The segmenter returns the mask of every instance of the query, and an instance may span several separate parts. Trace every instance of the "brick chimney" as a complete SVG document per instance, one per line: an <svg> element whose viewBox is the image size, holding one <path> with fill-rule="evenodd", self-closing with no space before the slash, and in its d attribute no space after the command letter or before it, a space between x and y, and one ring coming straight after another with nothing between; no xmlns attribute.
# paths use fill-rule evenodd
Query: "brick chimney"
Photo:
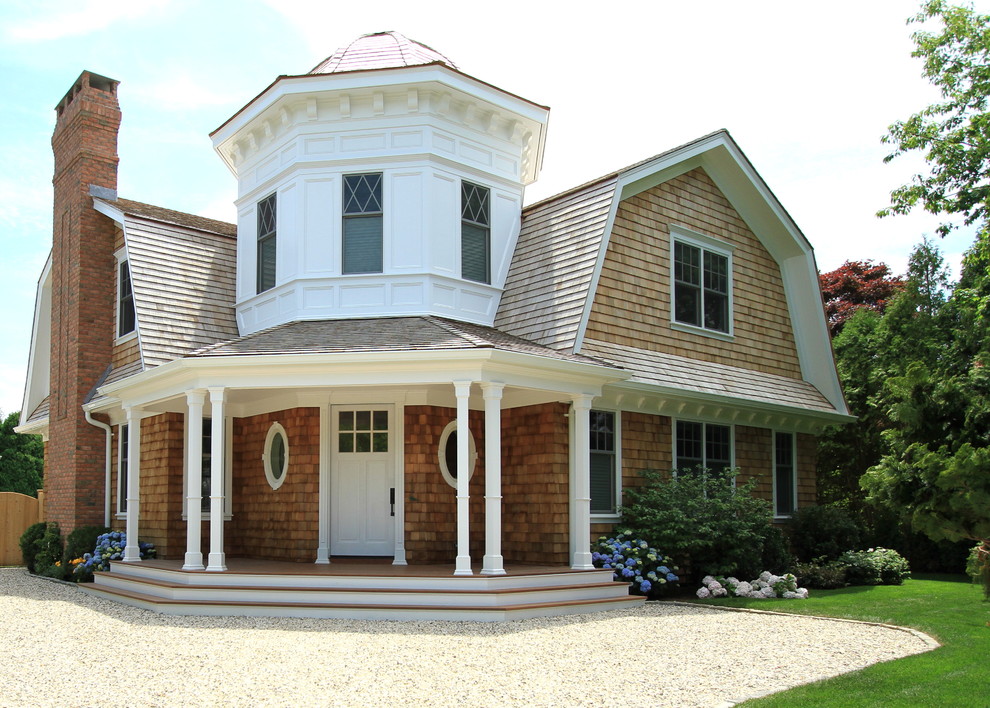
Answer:
<svg viewBox="0 0 990 708"><path fill-rule="evenodd" d="M104 432L86 422L81 406L110 363L114 334L115 266L113 221L95 211L90 193L91 185L115 192L117 185L117 138L121 117L117 96L118 82L84 70L57 107L57 123L51 140L54 154L54 214L53 229L50 412L45 478L47 520L58 522L64 535L78 526L104 523Z"/></svg>

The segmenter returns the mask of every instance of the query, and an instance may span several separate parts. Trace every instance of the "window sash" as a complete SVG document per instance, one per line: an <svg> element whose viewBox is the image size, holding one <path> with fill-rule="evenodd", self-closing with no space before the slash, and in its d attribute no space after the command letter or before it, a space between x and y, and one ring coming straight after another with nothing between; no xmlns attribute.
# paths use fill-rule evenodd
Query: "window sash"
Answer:
<svg viewBox="0 0 990 708"><path fill-rule="evenodd" d="M128 482L127 476L128 472L129 430L129 425L120 425L118 435L118 513L127 513Z"/></svg>
<svg viewBox="0 0 990 708"><path fill-rule="evenodd" d="M796 491L796 471L793 433L785 433L777 432L774 436L774 512L776 516L788 516L794 513L796 505L795 497Z"/></svg>
<svg viewBox="0 0 990 708"><path fill-rule="evenodd" d="M132 285L129 269L129 262L125 260L120 262L118 273L119 296L118 311L118 338L134 331L136 324Z"/></svg>
<svg viewBox="0 0 990 708"><path fill-rule="evenodd" d="M589 414L590 424L590 438L589 442L590 456L590 495L591 499L590 512L595 513L615 513L617 504L616 493L616 443L615 412L591 410Z"/></svg>
<svg viewBox="0 0 990 708"><path fill-rule="evenodd" d="M722 471L732 468L732 430L730 426L689 421L677 421L675 435L676 465L680 472L695 472L699 469L708 469L714 471Z"/></svg>
<svg viewBox="0 0 990 708"><path fill-rule="evenodd" d="M276 195L273 194L258 202L257 213L257 292L261 293L275 286L276 274L277 244L277 208Z"/></svg>
<svg viewBox="0 0 990 708"><path fill-rule="evenodd" d="M680 323L720 332L728 333L730 329L729 295L730 287L729 256L675 240L674 245L674 320Z"/></svg>
<svg viewBox="0 0 990 708"><path fill-rule="evenodd" d="M201 511L209 513L211 509L212 479L212 419L208 418L203 418L201 432L202 444L201 451Z"/></svg>
<svg viewBox="0 0 990 708"><path fill-rule="evenodd" d="M487 284L491 282L490 249L490 189L467 182L462 182L461 244L462 278Z"/></svg>
<svg viewBox="0 0 990 708"><path fill-rule="evenodd" d="M383 273L383 216L378 215L370 216L345 216L343 224L343 258L342 273L348 274Z"/></svg>

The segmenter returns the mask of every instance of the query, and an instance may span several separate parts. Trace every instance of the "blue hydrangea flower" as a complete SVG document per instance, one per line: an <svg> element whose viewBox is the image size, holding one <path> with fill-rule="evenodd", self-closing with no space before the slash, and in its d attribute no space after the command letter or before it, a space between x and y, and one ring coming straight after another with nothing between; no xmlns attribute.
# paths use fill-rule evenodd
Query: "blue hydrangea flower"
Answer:
<svg viewBox="0 0 990 708"><path fill-rule="evenodd" d="M643 580L640 586L640 591L644 593L649 593L652 589L652 585L649 580Z"/></svg>
<svg viewBox="0 0 990 708"><path fill-rule="evenodd" d="M673 582L679 580L678 576L673 573L668 573L666 577L667 581Z"/></svg>

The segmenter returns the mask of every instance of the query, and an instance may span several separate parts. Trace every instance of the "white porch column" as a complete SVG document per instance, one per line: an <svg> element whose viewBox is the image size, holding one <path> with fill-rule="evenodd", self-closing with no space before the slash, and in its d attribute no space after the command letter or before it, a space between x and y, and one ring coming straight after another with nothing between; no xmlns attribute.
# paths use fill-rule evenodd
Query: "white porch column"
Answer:
<svg viewBox="0 0 990 708"><path fill-rule="evenodd" d="M481 575L505 575L501 550L501 536L502 532L501 515L501 402L504 384L487 382L481 384L485 403L485 550Z"/></svg>
<svg viewBox="0 0 990 708"><path fill-rule="evenodd" d="M457 552L454 575L472 575L469 540L469 474L470 452L469 443L470 439L469 426L469 401L471 382L454 382L457 405L457 487L456 491L457 507Z"/></svg>
<svg viewBox="0 0 990 708"><path fill-rule="evenodd" d="M139 407L126 406L124 410L127 418L128 430L127 481L127 513L125 530L126 539L123 562L140 562L139 535L140 495L140 459L141 447L140 443L141 411Z"/></svg>
<svg viewBox="0 0 990 708"><path fill-rule="evenodd" d="M186 392L187 406L186 426L187 436L187 495L186 499L187 545L183 570L204 570L201 542L202 507L201 503L202 485L202 444L203 410L206 393L202 390L194 390Z"/></svg>
<svg viewBox="0 0 990 708"><path fill-rule="evenodd" d="M319 466L319 496L318 544L315 564L330 564L329 542L330 536L330 489L329 466L331 438L330 429L330 405L321 405L320 410L320 443Z"/></svg>
<svg viewBox="0 0 990 708"><path fill-rule="evenodd" d="M589 414L593 397L585 394L575 396L572 403L571 411L574 435L573 486L571 491L573 511L570 518L572 546L572 569L594 569L590 548L590 420Z"/></svg>
<svg viewBox="0 0 990 708"><path fill-rule="evenodd" d="M223 547L224 504L223 483L225 467L225 444L224 387L210 387L209 391L211 406L211 460L210 549L206 571L226 571Z"/></svg>

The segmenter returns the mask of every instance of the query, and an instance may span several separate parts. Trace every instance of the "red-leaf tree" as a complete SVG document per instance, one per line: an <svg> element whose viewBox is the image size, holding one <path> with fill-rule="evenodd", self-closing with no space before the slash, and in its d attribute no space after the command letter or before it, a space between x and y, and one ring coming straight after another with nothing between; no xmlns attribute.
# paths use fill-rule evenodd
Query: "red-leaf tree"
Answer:
<svg viewBox="0 0 990 708"><path fill-rule="evenodd" d="M882 313L885 309L888 301L904 287L904 282L901 278L891 275L890 267L883 263L874 263L871 259L862 261L847 261L837 269L820 275L820 281L830 332L833 337L841 330L845 323L858 309L865 308Z"/></svg>

